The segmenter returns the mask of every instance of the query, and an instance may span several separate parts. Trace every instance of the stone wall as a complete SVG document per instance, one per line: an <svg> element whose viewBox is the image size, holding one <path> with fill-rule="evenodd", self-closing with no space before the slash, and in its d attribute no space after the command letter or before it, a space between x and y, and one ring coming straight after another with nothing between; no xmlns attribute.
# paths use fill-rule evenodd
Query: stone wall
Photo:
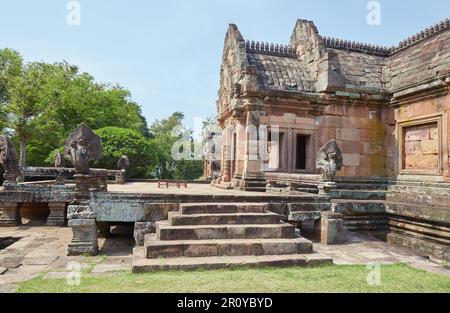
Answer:
<svg viewBox="0 0 450 313"><path fill-rule="evenodd" d="M450 180L449 165L450 129L450 125L448 117L450 110L450 96L449 95L432 99L418 100L413 102L402 104L395 110L395 118L398 128L396 136L399 145L397 162L400 174L413 174L417 173L441 176L445 180Z"/></svg>
<svg viewBox="0 0 450 313"><path fill-rule="evenodd" d="M391 55L387 60L384 70L384 78L387 83L385 88L391 92L396 92L402 89L426 82L435 78L450 73L450 31L444 31L434 36L406 48Z"/></svg>
<svg viewBox="0 0 450 313"><path fill-rule="evenodd" d="M343 153L343 168L338 174L339 176L352 177L384 177L387 175L386 160L386 156L388 152L386 141L391 141L386 114L383 114L379 108L373 106L359 105L331 105L326 108L324 116L318 118L320 125L321 134L320 139L320 146L332 139L336 140Z"/></svg>

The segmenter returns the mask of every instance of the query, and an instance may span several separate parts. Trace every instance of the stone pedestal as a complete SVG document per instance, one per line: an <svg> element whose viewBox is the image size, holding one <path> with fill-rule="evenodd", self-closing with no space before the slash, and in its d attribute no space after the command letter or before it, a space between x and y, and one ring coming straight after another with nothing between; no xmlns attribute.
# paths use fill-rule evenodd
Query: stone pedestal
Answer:
<svg viewBox="0 0 450 313"><path fill-rule="evenodd" d="M16 226L21 224L21 218L19 213L20 205L20 204L16 202L11 202L13 203L0 203L0 227L9 227Z"/></svg>
<svg viewBox="0 0 450 313"><path fill-rule="evenodd" d="M97 229L97 224L95 218L95 213L90 209L88 205L69 205L68 210L68 220L69 218L68 226L72 228L73 236L68 248L68 256L77 255L94 255L98 254Z"/></svg>
<svg viewBox="0 0 450 313"><path fill-rule="evenodd" d="M144 238L146 234L154 233L155 231L155 223L153 222L136 222L134 228L134 235L135 241L137 246L143 246L144 244Z"/></svg>
<svg viewBox="0 0 450 313"><path fill-rule="evenodd" d="M48 203L48 205L50 212L49 216L48 216L46 225L49 226L64 226L66 221L66 216L65 212L66 204L64 203Z"/></svg>
<svg viewBox="0 0 450 313"><path fill-rule="evenodd" d="M345 240L344 236L343 219L343 215L340 213L336 213L329 211L321 213L321 243L329 245L336 244L342 244Z"/></svg>
<svg viewBox="0 0 450 313"><path fill-rule="evenodd" d="M118 184L125 184L126 182L126 172L125 170L121 170L121 171L116 173L115 178L115 182Z"/></svg>

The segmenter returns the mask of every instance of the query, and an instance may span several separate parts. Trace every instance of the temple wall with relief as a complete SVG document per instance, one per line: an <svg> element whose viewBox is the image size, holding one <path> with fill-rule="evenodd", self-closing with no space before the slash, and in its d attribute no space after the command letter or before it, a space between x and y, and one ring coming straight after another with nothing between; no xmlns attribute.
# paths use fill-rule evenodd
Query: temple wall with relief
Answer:
<svg viewBox="0 0 450 313"><path fill-rule="evenodd" d="M389 233L386 239L392 243L408 247L419 251L425 255L432 255L446 260L450 260L450 212L449 207L450 199L449 144L450 126L448 118L450 110L450 95L444 95L428 99L414 99L400 104L395 110L397 154L395 161L397 165L397 173L395 183L389 185L387 190L385 208L389 218Z"/></svg>
<svg viewBox="0 0 450 313"><path fill-rule="evenodd" d="M428 100L416 101L408 104L404 104L395 110L395 119L397 124L398 160L399 174L412 175L427 175L432 177L441 178L446 181L450 181L449 162L449 138L450 128L448 116L450 111L450 96L446 96Z"/></svg>

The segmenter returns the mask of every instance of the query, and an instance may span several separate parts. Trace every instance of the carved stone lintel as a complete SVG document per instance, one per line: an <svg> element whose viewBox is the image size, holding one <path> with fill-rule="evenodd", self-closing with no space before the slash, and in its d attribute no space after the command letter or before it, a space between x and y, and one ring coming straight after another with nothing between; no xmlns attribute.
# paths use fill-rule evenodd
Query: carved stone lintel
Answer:
<svg viewBox="0 0 450 313"><path fill-rule="evenodd" d="M335 140L333 139L320 149L317 155L316 160L316 167L323 169L322 177L322 181L329 182L333 181L338 170L341 170L343 163L342 155L340 150Z"/></svg>
<svg viewBox="0 0 450 313"><path fill-rule="evenodd" d="M48 203L48 208L49 206L50 213L47 219L46 225L49 226L64 226L66 221L66 216L65 212L66 204L64 203Z"/></svg>
<svg viewBox="0 0 450 313"><path fill-rule="evenodd" d="M13 203L0 203L0 227L9 227L16 226L21 224L21 218L19 213L20 205L20 204L16 202L11 202Z"/></svg>

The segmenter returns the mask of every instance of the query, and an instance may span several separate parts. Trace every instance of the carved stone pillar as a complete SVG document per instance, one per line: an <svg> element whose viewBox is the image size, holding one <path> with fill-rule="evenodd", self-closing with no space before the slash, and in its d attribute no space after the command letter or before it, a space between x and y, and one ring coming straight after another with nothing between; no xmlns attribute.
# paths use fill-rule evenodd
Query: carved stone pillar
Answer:
<svg viewBox="0 0 450 313"><path fill-rule="evenodd" d="M230 149L226 141L226 143L223 147L223 158L222 162L223 166L223 182L230 182L231 180L231 174L230 176L231 170Z"/></svg>
<svg viewBox="0 0 450 313"><path fill-rule="evenodd" d="M240 188L244 190L253 191L266 191L266 182L262 170L262 162L259 153L259 112L255 111L247 111L246 130L246 144L242 182Z"/></svg>
<svg viewBox="0 0 450 313"><path fill-rule="evenodd" d="M93 177L90 175L84 175L78 174L74 176L76 183L75 193L77 198L76 202L68 206L68 212L67 216L68 220L68 226L72 228L73 236L68 248L68 256L88 254L91 255L96 255L98 252L97 229L96 214L89 206L89 196L90 192L89 190L92 185Z"/></svg>
<svg viewBox="0 0 450 313"><path fill-rule="evenodd" d="M90 193L106 189L106 170L92 172L89 167L89 161L101 159L102 153L102 147L100 139L90 128L82 123L68 138L66 142L65 149L66 157L73 163L75 170L75 199L68 207L68 225L72 228L73 236L68 248L68 255L96 255L98 251L97 231L96 212L89 206Z"/></svg>
<svg viewBox="0 0 450 313"><path fill-rule="evenodd" d="M20 204L16 202L11 202L13 203L0 203L0 227L9 227L16 226L21 224L21 218L19 213L20 205Z"/></svg>
<svg viewBox="0 0 450 313"><path fill-rule="evenodd" d="M46 225L49 226L64 226L66 221L66 216L65 212L66 204L64 203L48 203L48 208L49 206L50 213L47 219Z"/></svg>

